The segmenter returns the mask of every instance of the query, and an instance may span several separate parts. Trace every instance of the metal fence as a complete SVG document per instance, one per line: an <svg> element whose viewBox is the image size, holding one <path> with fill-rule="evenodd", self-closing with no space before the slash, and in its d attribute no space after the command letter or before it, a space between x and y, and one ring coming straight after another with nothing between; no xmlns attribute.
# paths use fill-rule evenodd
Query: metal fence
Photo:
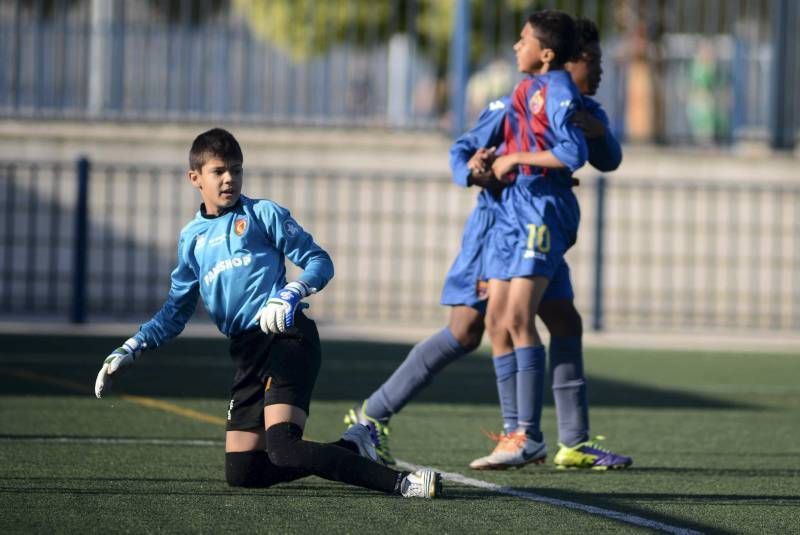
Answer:
<svg viewBox="0 0 800 535"><path fill-rule="evenodd" d="M598 178L576 188L584 215L578 243L568 254L578 306L590 326L606 329L717 329L795 331L800 327L800 184L642 181ZM81 187L77 163L0 163L0 205L4 209L0 229L0 307L3 317L37 317L144 320L158 309L168 290L178 232L197 210L197 196L187 184L182 169L92 165ZM248 169L244 190L253 197L269 197L291 208L296 217L333 256L337 274L327 289L313 298L312 314L322 322L433 325L445 320L446 311L438 303L443 278L459 247L463 223L474 202L474 192L453 187L447 177L265 171Z"/></svg>
<svg viewBox="0 0 800 535"><path fill-rule="evenodd" d="M551 0L528 3L515 0L330 0L325 2L275 0L0 0L0 114L11 117L80 118L140 120L226 120L264 124L367 125L407 128L446 127L462 132L465 115L474 114L490 99L510 91L516 78L511 47L528 12L539 7L553 7L596 20L601 28L606 70L600 97L613 120L617 136L646 137L664 142L723 143L740 138L772 139L774 146L792 146L800 123L800 93L789 89L800 84L800 40L792 30L800 26L800 7L791 0Z"/></svg>

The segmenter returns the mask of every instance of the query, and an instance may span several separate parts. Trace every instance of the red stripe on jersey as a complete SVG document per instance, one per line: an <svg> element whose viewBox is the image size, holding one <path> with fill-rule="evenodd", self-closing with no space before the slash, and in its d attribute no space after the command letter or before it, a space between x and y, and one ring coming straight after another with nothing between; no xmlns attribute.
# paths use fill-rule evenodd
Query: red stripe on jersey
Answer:
<svg viewBox="0 0 800 535"><path fill-rule="evenodd" d="M541 104L540 108L536 113L532 113L530 125L537 150L539 152L546 150L545 133L549 127L549 120L547 114L547 93L548 85L544 85L539 89L540 94ZM547 174L547 168L541 168L540 172L543 176ZM525 171L530 173L530 170Z"/></svg>
<svg viewBox="0 0 800 535"><path fill-rule="evenodd" d="M523 104L525 110L525 114L520 123L519 129L520 131L520 152L530 152L531 147L530 138L531 136L528 118L530 114L529 96L529 92L536 87L535 81L533 78L525 89L523 96L524 101ZM529 166L525 165L519 167L524 174L530 174Z"/></svg>
<svg viewBox="0 0 800 535"><path fill-rule="evenodd" d="M511 111L513 116L506 119L504 127L504 138L506 146L506 154L510 154L521 151L521 140L523 144L526 139L524 130L527 123L527 101L526 97L528 89L533 83L533 79L527 79L519 83L512 96L511 103Z"/></svg>

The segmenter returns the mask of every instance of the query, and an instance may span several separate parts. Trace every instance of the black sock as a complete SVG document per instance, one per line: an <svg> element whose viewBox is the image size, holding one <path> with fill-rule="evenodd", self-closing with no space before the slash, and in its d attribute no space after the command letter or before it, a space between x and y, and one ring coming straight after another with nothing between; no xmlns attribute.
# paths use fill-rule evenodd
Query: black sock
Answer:
<svg viewBox="0 0 800 535"><path fill-rule="evenodd" d="M302 429L294 423L285 422L271 426L267 430L268 455L273 464L279 467L306 470L315 475L329 480L338 481L388 493L396 492L400 473L383 465L353 453L347 448L332 444L325 444L302 440Z"/></svg>
<svg viewBox="0 0 800 535"><path fill-rule="evenodd" d="M226 481L230 486L239 487L265 488L278 483L292 481L310 475L308 471L295 468L276 467L270 460L266 451L248 451L246 452L230 452L225 454L226 459L225 468Z"/></svg>

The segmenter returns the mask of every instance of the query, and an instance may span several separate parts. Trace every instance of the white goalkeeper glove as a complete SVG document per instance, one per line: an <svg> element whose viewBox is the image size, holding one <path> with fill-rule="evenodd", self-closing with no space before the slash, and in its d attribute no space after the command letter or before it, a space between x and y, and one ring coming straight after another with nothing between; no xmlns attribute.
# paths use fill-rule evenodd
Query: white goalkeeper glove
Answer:
<svg viewBox="0 0 800 535"><path fill-rule="evenodd" d="M146 343L140 343L136 338L130 338L124 342L122 346L114 350L105 360L102 367L97 376L95 384L95 394L98 399L105 393L110 391L112 383L112 376L120 370L124 369L132 365L141 352L146 348Z"/></svg>
<svg viewBox="0 0 800 535"><path fill-rule="evenodd" d="M267 333L284 333L293 326L295 314L298 308L303 308L302 299L310 294L315 293L316 289L310 287L302 281L295 281L287 284L280 290L276 296L268 300L266 304L259 312L257 316L261 330Z"/></svg>

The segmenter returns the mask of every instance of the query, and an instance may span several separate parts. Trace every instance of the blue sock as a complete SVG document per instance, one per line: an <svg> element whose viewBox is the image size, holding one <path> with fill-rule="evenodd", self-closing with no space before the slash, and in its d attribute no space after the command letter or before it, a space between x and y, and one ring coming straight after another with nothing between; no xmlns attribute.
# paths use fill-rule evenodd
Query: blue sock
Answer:
<svg viewBox="0 0 800 535"><path fill-rule="evenodd" d="M515 353L512 352L508 354L499 356L492 359L494 365L503 421L504 432L509 433L517 429L517 362Z"/></svg>
<svg viewBox="0 0 800 535"><path fill-rule="evenodd" d="M550 361L553 393L554 397L560 443L569 446L573 446L589 439L588 402L583 368L582 345L582 340L580 336L554 337L550 340Z"/></svg>
<svg viewBox="0 0 800 535"><path fill-rule="evenodd" d="M543 399L546 359L544 345L515 348L518 369L516 378L517 386L518 427L524 429L533 440L542 441L542 435L540 427Z"/></svg>
<svg viewBox="0 0 800 535"><path fill-rule="evenodd" d="M460 345L449 330L445 328L419 343L412 349L404 361L386 381L368 398L365 411L368 416L372 418L385 421L398 412L423 388L429 384L437 373L447 365L468 352Z"/></svg>

